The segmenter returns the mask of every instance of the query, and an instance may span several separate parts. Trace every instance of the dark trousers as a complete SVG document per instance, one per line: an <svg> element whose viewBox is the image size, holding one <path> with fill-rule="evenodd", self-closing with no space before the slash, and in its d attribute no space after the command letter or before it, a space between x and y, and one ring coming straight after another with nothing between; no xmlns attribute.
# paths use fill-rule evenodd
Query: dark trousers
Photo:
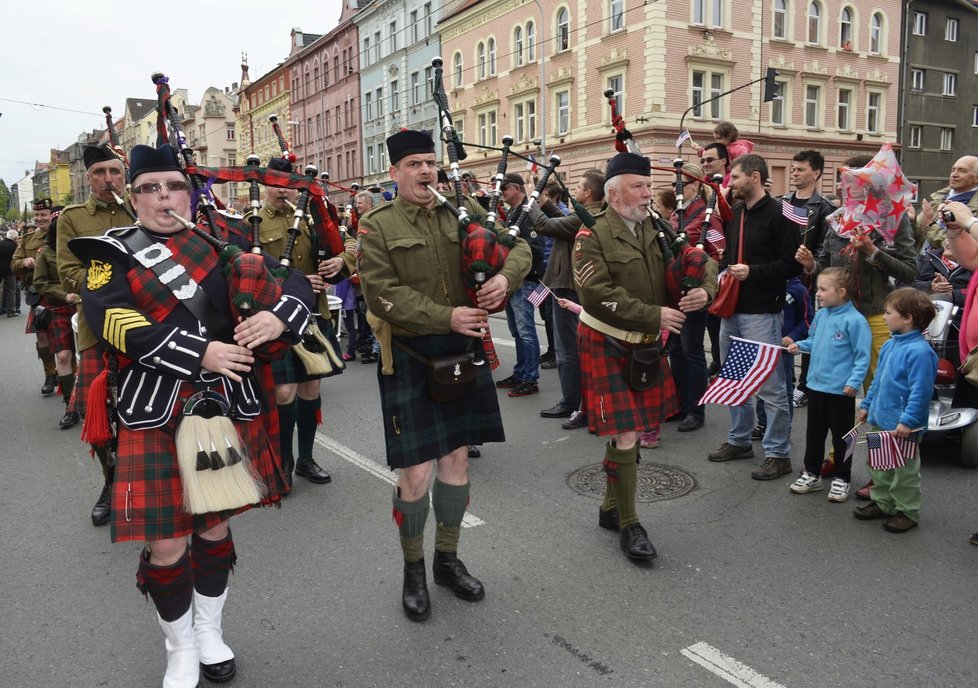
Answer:
<svg viewBox="0 0 978 688"><path fill-rule="evenodd" d="M670 335L668 345L670 365L682 412L703 420L705 413L704 406L697 403L707 388L708 376L704 342L704 338L707 325L708 314L705 310L687 314L679 335L674 334Z"/></svg>
<svg viewBox="0 0 978 688"><path fill-rule="evenodd" d="M711 363L709 369L711 375L719 371L721 365L720 346L720 333L721 319L713 314L707 314L707 329L711 344Z"/></svg>
<svg viewBox="0 0 978 688"><path fill-rule="evenodd" d="M807 394L808 390L807 385L807 376L810 360L810 356L802 355L801 357L800 371L800 375L798 383L798 389Z"/></svg>
<svg viewBox="0 0 978 688"><path fill-rule="evenodd" d="M556 305L553 310L557 365L562 397L560 403L571 408L579 408L581 401L581 373L579 360L577 335L578 315ZM568 300L579 304L579 298L573 289L557 288L553 290L556 297Z"/></svg>
<svg viewBox="0 0 978 688"><path fill-rule="evenodd" d="M544 324L547 342L547 348L545 353L555 355L554 313L555 308L560 309L555 304L555 299L548 297L539 307L540 316Z"/></svg>
<svg viewBox="0 0 978 688"><path fill-rule="evenodd" d="M851 482L851 456L847 461L842 460L846 453L844 435L850 431L855 423L855 398L843 395L826 393L810 389L808 393L809 398L806 437L806 448L804 462L805 470L814 475L819 475L823 461L826 435L831 431L835 460L835 477Z"/></svg>
<svg viewBox="0 0 978 688"><path fill-rule="evenodd" d="M13 313L20 308L19 290L17 287L16 277L12 274L2 278L2 300L0 303L1 309L9 313Z"/></svg>

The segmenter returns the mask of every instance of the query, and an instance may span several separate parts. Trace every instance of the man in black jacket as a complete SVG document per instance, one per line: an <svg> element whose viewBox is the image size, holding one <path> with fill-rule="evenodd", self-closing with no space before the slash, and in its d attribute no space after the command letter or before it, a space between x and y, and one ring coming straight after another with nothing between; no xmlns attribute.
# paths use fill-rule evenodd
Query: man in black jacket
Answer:
<svg viewBox="0 0 978 688"><path fill-rule="evenodd" d="M16 278L11 266L13 255L17 247L17 241L18 234L16 229L6 230L6 235L0 238L0 284L2 284L2 300L0 300L0 314L6 313L8 317L14 317L19 310L18 294L16 288Z"/></svg>
<svg viewBox="0 0 978 688"><path fill-rule="evenodd" d="M795 260L795 253L801 242L799 227L784 216L781 203L770 196L764 188L769 176L765 160L757 154L747 154L738 158L732 165L730 186L735 198L740 201L734 207L733 218L724 226L728 249L721 266L742 283L734 315L721 321L721 350L725 358L733 336L780 346L782 338L781 327L787 280L801 272L801 266ZM762 441L766 461L750 475L756 480L772 480L791 472L790 453L790 418L783 366L778 365L757 392L764 401L769 422ZM707 458L715 462L752 458L751 434L755 421L754 405L749 403L730 408L731 422L727 441ZM743 232L743 255L738 257L741 227Z"/></svg>

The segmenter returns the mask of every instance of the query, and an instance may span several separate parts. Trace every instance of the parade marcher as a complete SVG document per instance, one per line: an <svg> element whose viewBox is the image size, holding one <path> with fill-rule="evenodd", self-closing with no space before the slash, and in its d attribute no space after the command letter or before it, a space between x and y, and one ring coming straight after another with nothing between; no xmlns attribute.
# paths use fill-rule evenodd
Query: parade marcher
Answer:
<svg viewBox="0 0 978 688"><path fill-rule="evenodd" d="M35 228L33 231L24 231L19 245L15 251L11 265L14 272L20 281L23 289L27 289L32 285L33 273L37 255L44 247L54 205L52 199L46 197L33 200L33 216ZM41 390L42 396L48 396L54 392L57 379L57 372L53 353L50 348L46 332L36 330L33 323L33 313L29 311L25 334L35 334L38 357L42 362L45 378Z"/></svg>
<svg viewBox="0 0 978 688"><path fill-rule="evenodd" d="M67 295L62 286L59 276L56 253L58 220L62 207L54 207L52 214L52 221L48 231L46 244L37 257L33 277L33 283L40 298L40 305L50 312L50 320L46 330L50 348L54 353L59 386L65 403L65 412L59 423L60 429L69 429L79 422L80 414L69 407L75 379L74 369L75 353L74 338L71 321L76 308L65 300Z"/></svg>
<svg viewBox="0 0 978 688"><path fill-rule="evenodd" d="M100 236L110 229L131 225L131 220L127 212L116 201L116 196L122 197L125 192L126 178L124 164L108 147L104 146L86 146L83 151L83 160L91 193L83 204L69 205L61 212L58 222L57 264L66 302L77 306L86 277L86 267L67 245L70 240L80 237ZM89 327L83 312L79 309L76 343L80 356L69 412L85 415L88 387L103 368L103 351L96 336ZM110 498L113 475L112 455L107 446L91 447L100 462L104 480L100 494L91 512L91 520L96 527L109 523L111 504Z"/></svg>
<svg viewBox="0 0 978 688"><path fill-rule="evenodd" d="M599 510L599 527L619 532L619 545L628 558L637 563L649 563L658 555L639 519L635 506L640 431L655 426L679 408L667 358L663 355L645 372L649 384L638 385L626 375L629 358L642 354L642 360L654 360L655 347L660 347L660 330L679 333L686 317L683 310L696 311L707 305L712 295L702 287L692 289L680 301L678 310L666 306L667 298L664 261L648 211L652 200L650 161L634 153L620 153L610 160L606 169L605 197L609 208L596 216L594 228L579 230L574 247L574 276L581 307L578 342L584 385L584 403L590 430L600 436L612 436L605 449L604 467L606 474L605 499Z"/></svg>
<svg viewBox="0 0 978 688"><path fill-rule="evenodd" d="M0 287L2 287L2 299L0 299L0 315L5 314L9 317L15 317L19 309L19 303L17 299L17 279L11 266L12 259L17 247L18 233L16 229L8 229L0 239Z"/></svg>
<svg viewBox="0 0 978 688"><path fill-rule="evenodd" d="M264 346L281 338L295 344L307 324L313 296L306 280L293 270L284 280L281 298L271 310L260 310L235 326L230 308L232 287L222 273L215 248L168 213L191 217L191 186L170 146L155 148L138 145L131 152L132 199L141 226L111 231L106 237L75 239L70 249L90 262L81 299L86 318L107 352L119 358L118 464L113 488L112 541L146 541L137 572L138 588L153 600L166 641L167 663L164 688L195 688L201 673L215 683L230 680L236 672L234 654L222 640L222 613L228 593L227 582L237 558L228 519L252 506L248 503L218 511L190 512L193 499L184 496L199 479L192 465L182 470L177 448L191 401L206 399L227 410L224 419L246 452L245 474L257 479L266 503L277 502L286 488L274 449L260 422L262 381L270 379L256 371ZM206 475L232 470L234 463L229 449L220 468L212 457L220 455L210 434L210 451L198 451L196 462L211 460ZM264 264L272 269L278 264L266 255ZM228 447L236 442L224 434Z"/></svg>
<svg viewBox="0 0 978 688"><path fill-rule="evenodd" d="M484 283L478 293L478 306L471 306L462 279L458 219L449 209L438 205L427 187L435 184L437 171L433 140L428 133L404 130L387 138L391 178L398 186L397 199L368 213L359 221L359 270L372 324L381 344L381 360L378 371L388 466L400 470L393 498L393 516L398 528L404 559L402 606L409 619L420 622L431 614L425 571L423 539L429 507L429 483L436 472L431 498L437 524L433 568L435 583L449 586L460 599L480 601L485 595L483 584L471 575L457 556L460 527L469 499L468 446L505 440L497 399L488 365L474 367L474 380L459 401L434 401L426 386L432 369L423 360L463 354L480 345L489 310L498 309L506 296L518 288L531 263L531 250L521 238L509 252L502 269ZM485 218L480 206L466 198L466 204L473 218Z"/></svg>
<svg viewBox="0 0 978 688"><path fill-rule="evenodd" d="M320 392L321 377L308 375L296 352L291 351L273 363L276 403L278 408L280 449L284 469L291 485L292 472L316 484L330 483L332 479L329 473L319 466L312 456L317 426L321 424L322 402ZM292 205L298 196L298 190L267 186L265 193L265 201L258 213L262 220L259 226L260 239L263 250L276 257L284 255L293 221ZM291 266L305 275L315 294L322 294L325 288L324 277L331 277L343 268L342 257L334 257L317 265L314 246L315 236L307 222L303 221L299 225L300 232L295 241ZM276 157L269 160L268 169L292 173L292 165L286 158ZM326 296L320 299L320 316L330 318ZM298 461L293 449L293 434L297 435Z"/></svg>

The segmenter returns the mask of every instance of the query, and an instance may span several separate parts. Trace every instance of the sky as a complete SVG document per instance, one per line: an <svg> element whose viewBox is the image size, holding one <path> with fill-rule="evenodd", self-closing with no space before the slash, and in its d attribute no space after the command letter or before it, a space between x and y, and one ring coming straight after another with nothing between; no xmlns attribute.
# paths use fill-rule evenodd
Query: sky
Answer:
<svg viewBox="0 0 978 688"><path fill-rule="evenodd" d="M247 52L250 78L263 75L288 57L294 26L307 33L324 34L337 26L343 0L296 1L287 3L252 0L201 0L197 2L139 3L104 0L35 0L17 3L16 18L8 12L0 33L0 177L9 187L34 169L35 161L49 161L51 148L63 149L75 142L82 132L105 127L104 105L110 105L114 120L123 115L126 97L156 99L155 88L149 76L158 70L169 76L171 89L188 88L190 103L198 104L206 88L213 86L222 89L240 80L241 52Z"/></svg>

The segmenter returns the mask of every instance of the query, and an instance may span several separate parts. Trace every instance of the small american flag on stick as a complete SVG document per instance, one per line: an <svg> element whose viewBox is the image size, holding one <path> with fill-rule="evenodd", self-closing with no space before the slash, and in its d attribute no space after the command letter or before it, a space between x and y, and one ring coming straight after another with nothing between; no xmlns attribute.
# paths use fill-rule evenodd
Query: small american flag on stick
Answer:
<svg viewBox="0 0 978 688"><path fill-rule="evenodd" d="M915 434L907 438L898 438L890 432L882 432L867 433L867 441L870 467L877 470L891 470L905 466L907 460L913 459L915 455L917 438Z"/></svg>
<svg viewBox="0 0 978 688"><path fill-rule="evenodd" d="M788 200L782 200L782 215L801 227L807 227L808 221L806 210L803 208L799 208L793 205Z"/></svg>
<svg viewBox="0 0 978 688"><path fill-rule="evenodd" d="M542 281L527 297L527 300L535 307L539 308L542 304L552 292L549 289Z"/></svg>
<svg viewBox="0 0 978 688"><path fill-rule="evenodd" d="M717 378L713 382L699 401L699 405L710 403L732 406L740 406L753 396L780 363L782 347L765 343L734 337Z"/></svg>

